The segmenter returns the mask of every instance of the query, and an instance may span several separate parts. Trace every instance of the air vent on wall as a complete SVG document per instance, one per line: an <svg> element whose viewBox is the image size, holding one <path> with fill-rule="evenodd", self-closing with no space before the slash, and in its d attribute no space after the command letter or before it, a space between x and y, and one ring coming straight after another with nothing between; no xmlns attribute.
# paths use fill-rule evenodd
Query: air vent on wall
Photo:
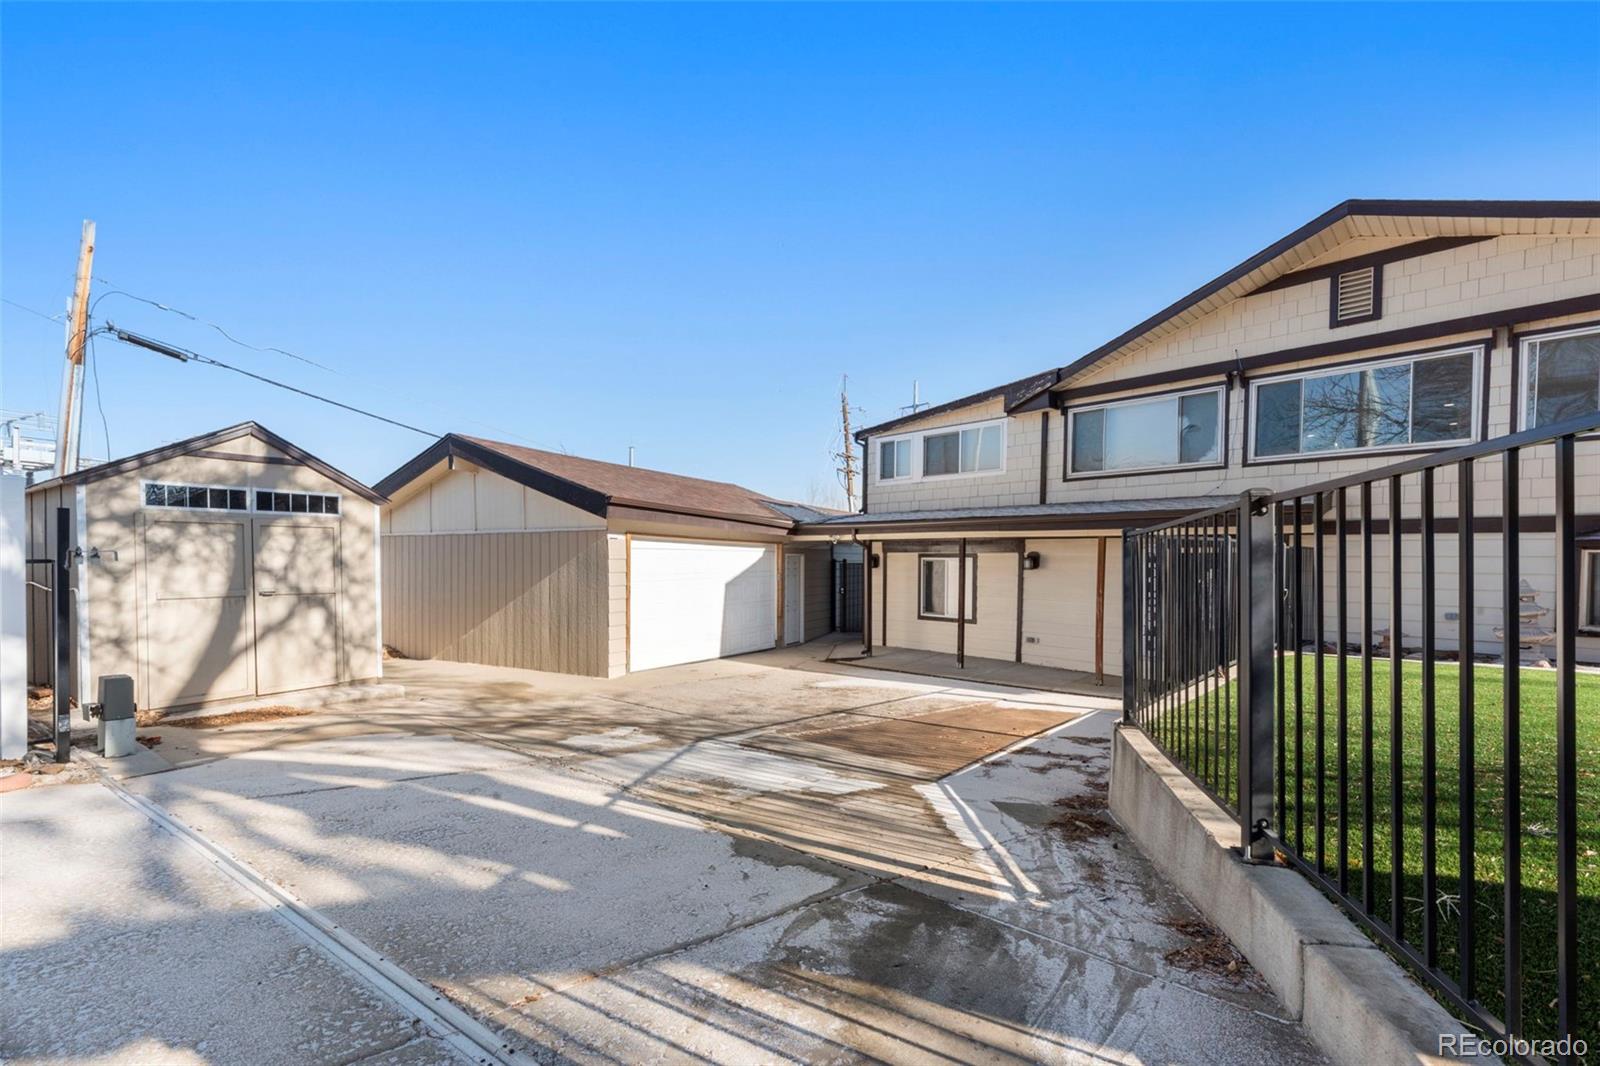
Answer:
<svg viewBox="0 0 1600 1066"><path fill-rule="evenodd" d="M1330 308L1330 327L1372 320L1381 316L1381 266L1375 265L1338 274L1331 279Z"/></svg>

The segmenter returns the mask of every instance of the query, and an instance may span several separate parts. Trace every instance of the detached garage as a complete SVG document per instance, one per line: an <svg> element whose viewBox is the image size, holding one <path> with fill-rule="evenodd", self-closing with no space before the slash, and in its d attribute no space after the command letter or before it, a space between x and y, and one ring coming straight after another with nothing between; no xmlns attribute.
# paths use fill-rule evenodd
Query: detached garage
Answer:
<svg viewBox="0 0 1600 1066"><path fill-rule="evenodd" d="M255 423L245 423L33 485L27 491L30 561L55 557L58 514L65 508L74 592L68 693L81 702L94 698L100 675L129 674L140 708L162 709L274 694L381 676L378 592L378 493ZM34 587L29 595L29 674L33 684L52 684L54 633L50 595ZM31 580L45 585L54 567L34 565Z"/></svg>
<svg viewBox="0 0 1600 1066"><path fill-rule="evenodd" d="M831 568L828 544L785 545L797 518L817 517L818 512L733 485L451 434L378 483L377 490L390 499L383 512L384 630L388 643L404 655L600 676L723 657L813 639L830 630Z"/></svg>

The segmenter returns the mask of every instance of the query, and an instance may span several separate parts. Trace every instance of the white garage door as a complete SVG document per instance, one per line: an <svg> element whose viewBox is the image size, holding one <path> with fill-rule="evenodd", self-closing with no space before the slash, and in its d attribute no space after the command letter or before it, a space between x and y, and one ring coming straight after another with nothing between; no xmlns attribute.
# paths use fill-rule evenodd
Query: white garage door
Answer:
<svg viewBox="0 0 1600 1066"><path fill-rule="evenodd" d="M772 647L775 641L776 609L775 549L761 546L634 539L632 543L630 585L630 669L637 670L697 661Z"/></svg>

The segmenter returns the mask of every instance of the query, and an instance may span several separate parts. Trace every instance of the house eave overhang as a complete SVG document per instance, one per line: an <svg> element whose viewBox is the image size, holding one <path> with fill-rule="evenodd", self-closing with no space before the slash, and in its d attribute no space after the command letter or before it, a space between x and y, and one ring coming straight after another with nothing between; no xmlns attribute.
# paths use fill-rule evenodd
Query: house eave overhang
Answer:
<svg viewBox="0 0 1600 1066"><path fill-rule="evenodd" d="M1488 238L1501 234L1491 230L1487 220L1513 220L1521 224L1508 229L1517 233L1560 235L1573 232L1594 233L1593 221L1600 218L1600 200L1531 201L1379 200L1351 199L1337 205L1114 338L1060 368L1050 391L1062 392L1100 362L1132 348L1175 319L1194 310L1208 311L1207 302L1216 301L1216 305L1261 291L1285 275L1294 274L1299 264L1327 249L1318 247L1296 260L1293 254L1335 227L1361 218L1381 220L1373 227L1393 236L1412 236L1420 246L1444 236L1442 229L1456 229L1454 236Z"/></svg>

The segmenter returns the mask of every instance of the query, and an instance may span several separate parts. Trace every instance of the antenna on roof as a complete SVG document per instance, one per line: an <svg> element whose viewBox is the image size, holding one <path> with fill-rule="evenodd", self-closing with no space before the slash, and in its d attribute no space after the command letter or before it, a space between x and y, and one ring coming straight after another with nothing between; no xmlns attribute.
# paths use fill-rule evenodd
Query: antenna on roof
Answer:
<svg viewBox="0 0 1600 1066"><path fill-rule="evenodd" d="M901 408L902 411L911 414L916 414L921 408L929 405L920 400L919 382L914 379L913 384L913 396L912 403Z"/></svg>
<svg viewBox="0 0 1600 1066"><path fill-rule="evenodd" d="M628 449L628 461L627 465L632 468L635 464L635 446L629 444Z"/></svg>

